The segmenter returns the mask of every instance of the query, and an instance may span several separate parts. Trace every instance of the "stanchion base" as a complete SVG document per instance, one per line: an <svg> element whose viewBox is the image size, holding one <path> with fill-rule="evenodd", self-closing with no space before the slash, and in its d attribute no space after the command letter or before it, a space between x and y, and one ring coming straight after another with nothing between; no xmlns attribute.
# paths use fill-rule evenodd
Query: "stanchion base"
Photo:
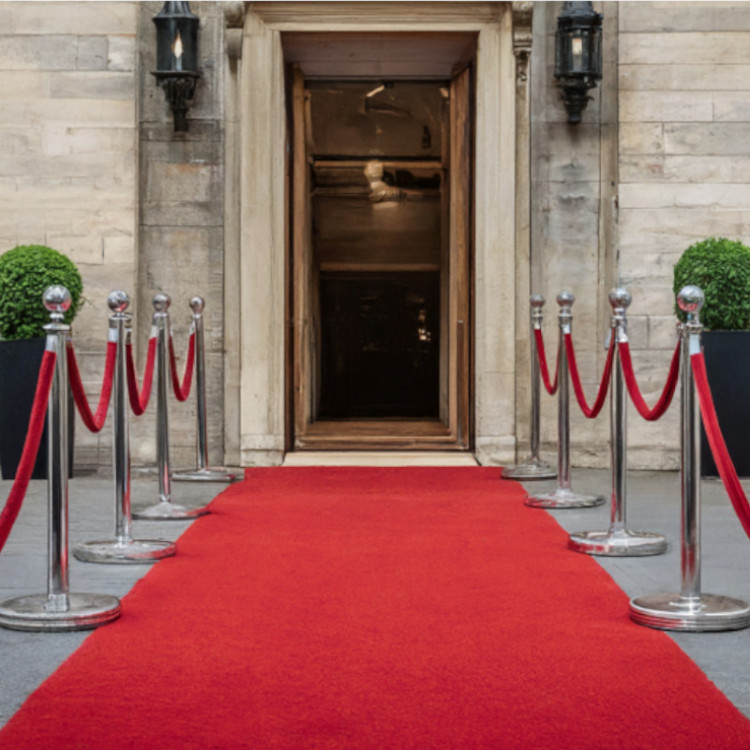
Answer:
<svg viewBox="0 0 750 750"><path fill-rule="evenodd" d="M557 478L557 472L550 466L542 462L537 458L530 458L518 465L503 467L501 471L501 479L524 480L544 480Z"/></svg>
<svg viewBox="0 0 750 750"><path fill-rule="evenodd" d="M0 626L10 629L28 631L71 631L92 629L115 620L121 613L120 601L116 597L105 595L68 593L68 610L60 612L47 610L46 606L49 600L48 594L29 595L6 600L0 602Z"/></svg>
<svg viewBox="0 0 750 750"><path fill-rule="evenodd" d="M568 546L571 550L592 555L631 557L663 554L667 548L667 540L663 535L647 532L625 530L609 531L587 531L572 533L569 537Z"/></svg>
<svg viewBox="0 0 750 750"><path fill-rule="evenodd" d="M526 498L525 503L528 507L551 509L560 509L593 507L601 505L605 502L605 498L601 496L596 496L580 494L574 492L570 489L566 489L558 488L555 492L536 495L531 495Z"/></svg>
<svg viewBox="0 0 750 750"><path fill-rule="evenodd" d="M630 615L632 620L639 624L658 629L667 630L699 632L737 630L750 627L750 605L744 601L724 596L701 594L698 599L683 598L679 593L661 593L632 599L630 605Z"/></svg>
<svg viewBox="0 0 750 750"><path fill-rule="evenodd" d="M205 507L194 509L189 509L183 506L175 504L169 501L162 501L151 506L139 509L135 509L132 514L133 518L144 520L190 520L211 512Z"/></svg>
<svg viewBox="0 0 750 750"><path fill-rule="evenodd" d="M224 467L215 467L211 468L206 468L181 471L171 474L172 479L178 481L217 482L221 482L232 483L236 478L236 473Z"/></svg>
<svg viewBox="0 0 750 750"><path fill-rule="evenodd" d="M128 541L110 540L92 541L79 544L74 549L74 556L81 561L97 563L127 564L152 563L176 553L176 544L166 540L147 540L142 539Z"/></svg>

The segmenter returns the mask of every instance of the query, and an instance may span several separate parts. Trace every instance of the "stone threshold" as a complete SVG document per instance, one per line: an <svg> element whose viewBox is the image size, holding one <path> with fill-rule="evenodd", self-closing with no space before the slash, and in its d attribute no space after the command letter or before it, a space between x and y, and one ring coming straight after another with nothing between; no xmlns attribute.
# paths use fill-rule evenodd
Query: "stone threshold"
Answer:
<svg viewBox="0 0 750 750"><path fill-rule="evenodd" d="M478 466L477 462L472 453L466 452L413 452L403 451L381 452L338 451L334 452L318 451L299 451L286 453L282 466L375 466L393 467L406 466L433 466L437 467Z"/></svg>

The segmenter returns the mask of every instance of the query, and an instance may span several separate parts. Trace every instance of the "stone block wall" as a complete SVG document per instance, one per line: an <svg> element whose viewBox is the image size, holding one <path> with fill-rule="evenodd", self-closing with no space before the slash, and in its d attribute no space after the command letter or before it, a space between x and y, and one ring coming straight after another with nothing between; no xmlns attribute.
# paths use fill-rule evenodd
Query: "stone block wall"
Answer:
<svg viewBox="0 0 750 750"><path fill-rule="evenodd" d="M531 156L531 292L543 294L546 298L544 331L550 365L553 369L559 330L557 296L562 290L575 294L573 334L579 368L587 394L593 400L606 354L603 346L611 311L605 297L615 278L616 251L614 230L615 216L617 105L616 75L617 53L617 3L596 3L597 10L604 14L604 84L591 91L591 99L579 124L571 125L554 78L554 56L556 20L563 3L534 3L532 63ZM574 401L571 407L571 458L576 465L608 466L609 423L605 413L596 420L585 420ZM557 440L557 401L542 391L542 450L551 463L555 463ZM528 417L518 420L521 451L527 446ZM519 370L518 379L528 376Z"/></svg>
<svg viewBox="0 0 750 750"><path fill-rule="evenodd" d="M131 294L135 345L141 370L153 311L151 300L158 291L173 297L172 315L179 366L183 367L191 316L187 301L196 294L206 298L205 312L211 461L223 461L223 150L224 16L219 3L198 3L194 9L201 19L200 42L201 77L189 115L190 129L185 135L174 134L171 112L151 73L155 66L155 34L152 19L161 8L162 2L8 2L0 3L0 174L0 252L19 244L42 243L60 250L77 263L83 275L85 303L74 324L75 341L88 393L95 398L101 386L109 311L105 297L119 287ZM173 465L192 465L195 459L195 397L184 404L170 403ZM111 466L111 435L107 427L96 437L77 421L75 459L78 468ZM154 465L155 417L152 405L146 415L130 422L133 465Z"/></svg>
<svg viewBox="0 0 750 750"><path fill-rule="evenodd" d="M619 97L620 119L619 154L619 279L632 292L631 320L636 368L652 402L664 381L675 340L672 285L673 266L687 246L710 235L750 241L750 4L732 2L620 2L619 7ZM633 415L630 432L631 466L678 466L679 412L674 406L663 420L649 425Z"/></svg>
<svg viewBox="0 0 750 750"><path fill-rule="evenodd" d="M551 344L557 341L555 294L563 288L576 294L574 335L586 391L593 396L603 363L603 341L611 312L605 295L613 285L625 286L633 296L628 320L636 371L646 398L653 402L663 386L676 340L672 278L674 264L689 244L709 236L725 236L750 242L750 145L750 4L731 2L627 2L594 4L604 16L604 77L578 126L568 125L554 80L554 29L562 3L535 3L533 62L532 159L532 290L547 296L546 338ZM646 424L632 408L629 417L629 463L632 468L676 468L679 463L679 410L677 402L660 422ZM575 404L571 410L572 461L579 465L608 466L609 423L606 413L594 422L584 420ZM543 444L553 452L556 441L555 401L543 395Z"/></svg>
<svg viewBox="0 0 750 750"><path fill-rule="evenodd" d="M138 176L137 163L136 37L138 2L89 3L85 2L1 2L0 7L0 213L0 253L20 244L45 244L64 252L77 264L83 276L85 303L74 324L75 340L85 384L90 394L98 394L106 349L108 308L105 299L113 288L123 288L133 295L135 287ZM75 460L78 465L111 465L109 430L97 438L77 422Z"/></svg>
<svg viewBox="0 0 750 750"><path fill-rule="evenodd" d="M241 329L237 311L225 310L224 289L237 281L224 275L224 247L237 241L225 227L225 201L236 201L236 163L225 164L226 127L232 127L241 86L233 84L225 49L225 3L197 2L192 9L200 17L201 77L189 115L189 132L175 135L164 95L154 81L155 34L152 20L162 2L0 2L0 252L27 243L45 243L68 254L82 269L86 302L75 323L76 343L88 392L99 393L106 340L107 294L117 286L131 292L140 367L151 322L153 294L163 291L171 295L176 348L182 366L190 319L188 299L197 294L206 298L209 429L212 463L224 461L224 424L238 436L237 414L224 411L224 381L237 384L237 366L227 368L225 332ZM603 343L611 313L605 295L615 285L625 286L634 295L629 317L635 365L646 396L653 401L663 383L674 342L672 269L681 252L693 242L712 235L750 240L750 4L733 2L595 2L604 17L604 81L594 90L580 126L570 126L554 82L554 28L562 3L534 3L531 85L531 291L547 296L545 332L551 357L557 336L555 295L564 288L576 294L574 337L586 391L593 395L604 360ZM678 462L678 410L674 407L662 421L651 425L630 412L630 466L647 468L675 467ZM591 423L573 407L572 460L579 465L607 466L609 427L606 415ZM194 448L194 396L184 405L170 404L173 464L192 464ZM110 461L110 430L92 437L79 422L76 439L76 463L107 467ZM152 411L132 424L134 464L154 463L154 420ZM543 394L542 448L553 461L556 442L556 403ZM524 452L528 441L526 412L519 407L519 452ZM520 400L526 401L526 370L518 369Z"/></svg>
<svg viewBox="0 0 750 750"><path fill-rule="evenodd" d="M204 322L206 338L207 395L210 459L213 464L223 463L224 303L224 125L224 16L220 2L193 3L191 10L200 17L199 50L201 74L188 115L189 131L175 134L172 115L164 94L150 73L155 67L155 34L152 19L162 7L162 2L138 2L139 74L140 109L139 116L139 187L138 338L142 363L153 314L152 298L158 292L168 293L172 300L170 312L179 369L183 369L191 317L188 301L197 294L205 299ZM182 405L171 399L169 410L172 466L193 465L195 460L195 393ZM153 463L155 423L153 416L140 418L132 448L134 463Z"/></svg>

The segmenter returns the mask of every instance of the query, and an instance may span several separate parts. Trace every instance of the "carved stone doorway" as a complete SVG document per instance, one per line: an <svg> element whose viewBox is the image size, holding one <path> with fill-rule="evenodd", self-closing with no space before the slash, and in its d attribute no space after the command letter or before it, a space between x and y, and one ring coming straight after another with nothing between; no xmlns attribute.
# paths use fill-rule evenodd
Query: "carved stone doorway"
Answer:
<svg viewBox="0 0 750 750"><path fill-rule="evenodd" d="M464 320L463 344L457 340L452 352L466 351L468 377L455 394L447 415L440 413L441 435L429 435L422 441L449 441L453 450L471 450L481 463L499 464L516 459L516 410L526 413L529 268L528 219L528 87L525 64L530 46L530 3L480 2L261 2L244 4L243 26L231 48L226 102L227 184L225 243L226 356L225 429L228 460L248 465L275 465L323 420L312 419L315 388L307 388L309 399L299 400L294 379L305 316L295 312L293 246L292 221L295 188L304 183L292 179L295 140L305 132L293 127L290 97L294 84L291 67L296 61L302 78L298 89L304 102L306 81L449 81L469 63L468 91L473 117L467 140L473 155L468 160L471 210L456 212L472 222L463 231L449 215L450 232L467 231L469 317L440 323L439 337ZM397 450L410 447L386 437L376 435L370 446ZM342 59L337 41L347 42L349 57ZM307 43L311 37L326 38L314 51ZM404 35L420 44L397 45ZM344 439L332 448L351 448ZM310 417L303 421L297 417L304 408ZM461 403L467 405L461 422Z"/></svg>

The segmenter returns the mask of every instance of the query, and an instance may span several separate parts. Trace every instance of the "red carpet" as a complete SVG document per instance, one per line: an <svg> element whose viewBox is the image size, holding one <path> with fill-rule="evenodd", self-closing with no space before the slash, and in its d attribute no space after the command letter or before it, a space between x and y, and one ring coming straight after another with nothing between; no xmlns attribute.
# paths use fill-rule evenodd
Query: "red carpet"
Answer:
<svg viewBox="0 0 750 750"><path fill-rule="evenodd" d="M197 520L180 541L178 556L160 562L124 601L122 620L96 631L56 673L34 693L0 734L0 748L167 748L320 748L390 750L433 748L669 749L750 748L750 725L665 634L630 623L626 597L590 557L566 550L566 535L546 513L523 507L521 486L499 481L497 469L339 469L259 469L215 500L212 515Z"/></svg>

